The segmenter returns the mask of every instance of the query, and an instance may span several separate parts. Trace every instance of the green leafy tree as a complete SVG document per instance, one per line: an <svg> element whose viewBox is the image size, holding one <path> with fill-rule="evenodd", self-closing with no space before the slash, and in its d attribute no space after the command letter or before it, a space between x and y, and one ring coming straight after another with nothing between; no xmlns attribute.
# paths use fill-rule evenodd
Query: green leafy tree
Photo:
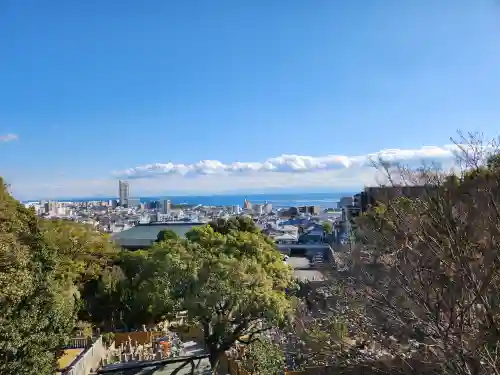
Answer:
<svg viewBox="0 0 500 375"><path fill-rule="evenodd" d="M89 281L83 285L81 307L79 314L80 319L91 322L96 326L105 331L113 331L118 328L122 328L127 327L125 311L128 311L126 303L124 284L128 284L127 277L120 266L114 266L109 269L104 270L100 277Z"/></svg>
<svg viewBox="0 0 500 375"><path fill-rule="evenodd" d="M178 234L171 230L163 230L159 232L157 236L157 242L160 242L170 240L178 240L179 238Z"/></svg>
<svg viewBox="0 0 500 375"><path fill-rule="evenodd" d="M372 256L374 264L377 264L380 258L390 251L385 245L386 241L386 236L387 230L394 229L394 223L392 219L393 209L395 205L388 205L379 202L367 212L364 213L356 219L357 228L355 233L357 244L353 249L353 260L355 264L359 264L359 253L362 247L363 251L368 251ZM396 198L393 202L408 202L408 198Z"/></svg>
<svg viewBox="0 0 500 375"><path fill-rule="evenodd" d="M285 362L285 358L283 350L279 345L275 344L267 338L264 337L258 340L257 340L250 344L244 354L242 362L244 367L250 374L267 375L279 375L283 373Z"/></svg>
<svg viewBox="0 0 500 375"><path fill-rule="evenodd" d="M112 329L117 325L123 325L117 317L122 310L118 307L124 305L120 301L121 296L117 295L119 288L126 279L125 275L117 264L121 252L109 239L108 235L99 232L90 226L66 220L40 220L44 239L50 246L57 258L57 266L56 277L60 280L74 284L79 294L80 298L78 305L79 309L79 318L84 321L89 321L104 329Z"/></svg>
<svg viewBox="0 0 500 375"><path fill-rule="evenodd" d="M93 279L99 278L104 271L112 266L116 259L119 253L118 249L109 239L108 235L99 232L90 226L66 220L41 220L40 222L44 239L51 247L57 255L58 261L58 277L68 280L72 280L80 286Z"/></svg>
<svg viewBox="0 0 500 375"><path fill-rule="evenodd" d="M181 303L182 308L188 310L188 315L192 320L200 323L204 333L204 340L209 352L212 368L216 368L221 355L235 344L238 340L248 343L252 342L257 334L267 330L285 319L291 306L285 290L280 290L275 288L276 283L257 262L248 259L240 260L223 256L216 258L207 254L199 260L187 252L179 255L177 259L172 258L172 271L173 279L177 281L176 293Z"/></svg>
<svg viewBox="0 0 500 375"><path fill-rule="evenodd" d="M11 197L0 178L0 373L5 375L30 374L54 375L56 368L57 354L73 330L75 321L75 289L70 281L58 277L59 265L56 250L52 244L45 241L40 222L32 211Z"/></svg>
<svg viewBox="0 0 500 375"><path fill-rule="evenodd" d="M252 218L244 216L239 216L235 217L232 217L228 219L224 219L220 218L213 221L208 224L216 232L221 234L226 235L232 232L247 232L256 233L260 232L260 228L256 225Z"/></svg>
<svg viewBox="0 0 500 375"><path fill-rule="evenodd" d="M324 232L328 234L330 234L331 233L333 228L332 224L328 222L325 222L322 224Z"/></svg>
<svg viewBox="0 0 500 375"><path fill-rule="evenodd" d="M277 280L284 274L289 273L291 269L282 260L282 254L277 248L275 244L270 238L259 231L255 232L251 231L242 231L234 230L224 234L214 230L212 226L208 225L209 226L197 227L188 232L186 236L190 243L198 245L204 252L215 257L224 255L228 257L233 257L239 260L248 259L253 259L258 263L270 274ZM285 278L282 285L287 285L289 279Z"/></svg>
<svg viewBox="0 0 500 375"><path fill-rule="evenodd" d="M500 153L495 153L491 155L487 158L487 160L486 165L488 169L489 170L493 172L498 172L500 169Z"/></svg>
<svg viewBox="0 0 500 375"><path fill-rule="evenodd" d="M162 252L157 252L144 250L132 252L125 251L120 254L116 266L104 273L99 279L87 284L85 290L85 311L89 320L107 330L140 328L143 324L155 324L173 312L173 301L170 294L170 287L167 263L166 263Z"/></svg>
<svg viewBox="0 0 500 375"><path fill-rule="evenodd" d="M279 252L265 240L262 235L250 232L231 231L226 235L214 231L211 226L196 228L187 234L188 240L179 242L174 246L173 242L159 244L153 251L156 257L161 257L166 264L165 277L168 277L173 298L178 302L178 309L186 310L191 321L195 322L203 328L204 341L210 355L212 368L216 368L221 355L238 341L249 343L256 339L258 334L285 320L291 310L292 302L287 293L287 288L292 288L293 284L291 269L282 262Z"/></svg>

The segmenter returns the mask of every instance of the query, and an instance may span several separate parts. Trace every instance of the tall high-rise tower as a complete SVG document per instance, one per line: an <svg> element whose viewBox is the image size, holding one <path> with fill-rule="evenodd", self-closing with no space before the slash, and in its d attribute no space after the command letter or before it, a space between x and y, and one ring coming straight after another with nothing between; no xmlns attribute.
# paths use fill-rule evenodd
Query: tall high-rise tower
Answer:
<svg viewBox="0 0 500 375"><path fill-rule="evenodd" d="M251 210L252 208L252 203L246 199L244 201L243 208L246 210Z"/></svg>
<svg viewBox="0 0 500 375"><path fill-rule="evenodd" d="M124 206L128 205L129 193L129 183L126 181L119 180L119 202L120 206Z"/></svg>
<svg viewBox="0 0 500 375"><path fill-rule="evenodd" d="M161 204L161 209L163 214L170 214L171 208L171 201L167 199L164 199Z"/></svg>

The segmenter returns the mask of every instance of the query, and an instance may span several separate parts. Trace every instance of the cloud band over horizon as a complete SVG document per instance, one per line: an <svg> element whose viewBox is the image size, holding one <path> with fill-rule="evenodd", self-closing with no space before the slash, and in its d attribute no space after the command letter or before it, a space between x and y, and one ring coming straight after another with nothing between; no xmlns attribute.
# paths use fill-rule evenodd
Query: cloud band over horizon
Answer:
<svg viewBox="0 0 500 375"><path fill-rule="evenodd" d="M300 173L326 171L371 167L379 160L395 163L410 164L417 162L451 162L456 158L456 154L460 149L460 145L453 144L440 147L432 146L424 146L418 149L386 149L375 153L358 156L334 155L319 156L319 157L299 155L282 155L277 157L269 158L262 162L236 162L225 164L217 160L204 160L191 164L158 163L143 165L127 169L123 171L114 172L115 178L128 179L144 179L170 175L189 176L199 176L219 174L227 175L236 174L267 172L290 173Z"/></svg>
<svg viewBox="0 0 500 375"><path fill-rule="evenodd" d="M131 196L203 195L266 191L335 191L355 191L366 186L375 186L382 182L383 177L373 164L380 160L419 168L424 163L436 163L444 168L453 168L458 153L468 150L466 146L453 144L439 147L427 146L416 149L389 149L359 156L337 155L317 156L283 155L267 159L261 162L236 162L225 164L216 160L204 160L191 164L162 163L143 165L103 177L89 175L89 179L44 175L42 180L33 180L24 174L21 179L9 180L16 196L23 199L42 198L116 196L118 192L118 179L130 179Z"/></svg>

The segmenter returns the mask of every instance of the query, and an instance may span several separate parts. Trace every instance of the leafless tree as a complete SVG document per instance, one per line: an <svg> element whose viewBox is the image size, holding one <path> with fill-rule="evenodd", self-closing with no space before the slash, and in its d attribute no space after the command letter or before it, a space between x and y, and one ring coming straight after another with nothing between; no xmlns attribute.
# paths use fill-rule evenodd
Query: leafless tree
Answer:
<svg viewBox="0 0 500 375"><path fill-rule="evenodd" d="M363 263L362 271L369 318L400 343L401 348L416 342L412 354L423 362L438 365L440 373L461 375L500 374L500 359L498 355L500 334L500 164L497 156L498 142L484 142L479 135L469 134L456 141L457 159L453 171L434 165L424 165L420 168L412 168L380 162L378 166L388 181L386 189L392 191L391 199L380 199L377 205L359 219L359 232L363 240L362 250L373 254L374 262Z"/></svg>

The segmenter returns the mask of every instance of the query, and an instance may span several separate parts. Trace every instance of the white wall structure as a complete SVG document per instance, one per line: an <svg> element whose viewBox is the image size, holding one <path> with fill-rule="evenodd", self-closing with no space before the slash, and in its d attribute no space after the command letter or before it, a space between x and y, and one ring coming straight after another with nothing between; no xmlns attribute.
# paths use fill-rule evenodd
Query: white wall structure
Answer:
<svg viewBox="0 0 500 375"><path fill-rule="evenodd" d="M94 372L99 368L102 361L106 355L106 349L103 343L102 336L94 342L90 348L86 349L82 357L71 366L70 369L65 372L66 375L88 375Z"/></svg>

